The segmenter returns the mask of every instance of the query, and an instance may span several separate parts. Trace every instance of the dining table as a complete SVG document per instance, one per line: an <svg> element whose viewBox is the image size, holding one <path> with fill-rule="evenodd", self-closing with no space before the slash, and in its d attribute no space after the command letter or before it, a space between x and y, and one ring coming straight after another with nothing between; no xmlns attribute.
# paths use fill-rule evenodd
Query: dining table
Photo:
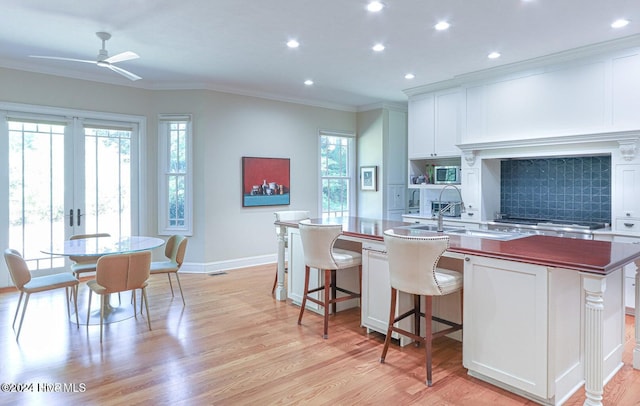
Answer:
<svg viewBox="0 0 640 406"><path fill-rule="evenodd" d="M161 246L165 243L164 239L148 236L122 236L120 237L112 236L110 237L92 237L70 240L55 241L47 248L41 250L43 253L55 256L78 257L86 256L93 257L98 257L113 254L123 254L151 250ZM119 299L117 305L113 304L110 295L105 307L104 316L104 323L111 323L124 320L135 316L135 310L130 303L124 303ZM100 310L92 312L87 324L100 324ZM79 317L80 323L87 318Z"/></svg>

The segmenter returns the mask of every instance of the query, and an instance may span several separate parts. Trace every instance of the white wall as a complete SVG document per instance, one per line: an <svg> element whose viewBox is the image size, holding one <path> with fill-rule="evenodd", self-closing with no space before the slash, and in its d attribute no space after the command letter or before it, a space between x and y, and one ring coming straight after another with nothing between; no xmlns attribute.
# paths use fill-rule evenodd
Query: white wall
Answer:
<svg viewBox="0 0 640 406"><path fill-rule="evenodd" d="M358 215L362 217L371 218L383 218L383 205L384 191L383 176L384 171L383 165L384 121L384 115L389 113L385 110L379 109L367 111L358 113L357 118L358 135L357 150L357 158L358 166L378 166L377 177L378 183L378 187L377 191L361 191L358 179Z"/></svg>
<svg viewBox="0 0 640 406"><path fill-rule="evenodd" d="M0 69L0 101L148 116L147 135L148 208L147 219L148 229L141 232L152 235L157 233L157 176L157 115L161 113L192 113L194 138L194 234L189 243L186 260L194 270L210 270L241 265L236 259L253 258L253 262L275 259L276 246L273 211L287 209L305 209L318 214L318 129L356 131L356 113L203 90L177 91L151 91L5 69ZM241 156L281 157L291 159L291 205L256 208L243 208L241 197Z"/></svg>

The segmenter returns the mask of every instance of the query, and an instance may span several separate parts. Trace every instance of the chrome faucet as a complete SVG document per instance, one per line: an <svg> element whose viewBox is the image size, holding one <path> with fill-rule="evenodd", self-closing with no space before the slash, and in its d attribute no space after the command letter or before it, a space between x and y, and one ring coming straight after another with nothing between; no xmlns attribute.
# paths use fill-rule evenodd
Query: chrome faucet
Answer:
<svg viewBox="0 0 640 406"><path fill-rule="evenodd" d="M415 197L415 193L420 191L416 189L415 188L412 192L410 201L409 202L409 206L411 207L415 207L416 204L419 205L419 198L416 202Z"/></svg>
<svg viewBox="0 0 640 406"><path fill-rule="evenodd" d="M442 195L445 189L449 187L453 187L458 193L460 198L460 203L461 205L460 212L463 213L465 212L465 207L461 193L460 189L454 185L450 184L446 184L441 190L438 201L438 206L439 208L437 222L437 232L443 232L443 212L447 210L451 207L451 203L446 206L443 209L441 205L442 203Z"/></svg>

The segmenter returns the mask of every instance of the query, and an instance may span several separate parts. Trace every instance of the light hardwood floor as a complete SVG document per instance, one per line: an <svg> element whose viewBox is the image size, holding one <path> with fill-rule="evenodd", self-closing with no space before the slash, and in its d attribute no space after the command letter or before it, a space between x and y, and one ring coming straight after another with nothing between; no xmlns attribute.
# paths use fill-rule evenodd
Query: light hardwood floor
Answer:
<svg viewBox="0 0 640 406"><path fill-rule="evenodd" d="M105 328L104 343L99 345L99 326L76 326L67 319L64 291L32 295L18 344L11 326L18 295L15 291L4 289L0 295L0 383L34 384L32 393L0 393L0 404L76 405L117 405L126 404L245 405L299 404L312 405L533 405L529 401L468 376L461 364L461 344L445 337L434 341L434 387L424 386L423 349L410 346L400 349L395 343L389 350L385 364L378 363L384 338L381 334L367 334L359 325L359 313L353 310L340 313L330 319L329 340L321 339L322 317L306 311L302 326L297 326L298 307L273 299L271 292L274 265L229 271L217 276L186 274L181 276L187 305L183 308L179 294L172 299L165 276L152 277L148 290L153 331L148 331L144 315L109 325ZM640 405L640 372L631 369L632 317L627 317L627 340L624 357L625 367L605 389L605 405ZM76 384L77 393L37 392L37 384ZM86 315L87 289L83 282L80 289L80 315ZM565 405L582 405L584 398L580 390Z"/></svg>

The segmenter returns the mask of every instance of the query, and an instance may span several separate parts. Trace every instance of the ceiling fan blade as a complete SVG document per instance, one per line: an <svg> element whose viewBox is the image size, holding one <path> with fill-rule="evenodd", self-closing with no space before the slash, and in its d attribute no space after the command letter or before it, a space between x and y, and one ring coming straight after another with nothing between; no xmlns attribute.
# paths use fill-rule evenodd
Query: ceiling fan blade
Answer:
<svg viewBox="0 0 640 406"><path fill-rule="evenodd" d="M111 63L115 63L130 60L139 58L139 55L131 51L126 51L110 57L106 59L105 58L105 62Z"/></svg>
<svg viewBox="0 0 640 406"><path fill-rule="evenodd" d="M29 56L33 58L46 59L69 61L78 62L95 64L97 63L96 61L88 60L84 60L72 58L59 57L49 56L45 56L31 55Z"/></svg>
<svg viewBox="0 0 640 406"><path fill-rule="evenodd" d="M142 78L128 71L118 67L110 64L110 65L106 66L113 71L122 75L133 81L139 80Z"/></svg>

